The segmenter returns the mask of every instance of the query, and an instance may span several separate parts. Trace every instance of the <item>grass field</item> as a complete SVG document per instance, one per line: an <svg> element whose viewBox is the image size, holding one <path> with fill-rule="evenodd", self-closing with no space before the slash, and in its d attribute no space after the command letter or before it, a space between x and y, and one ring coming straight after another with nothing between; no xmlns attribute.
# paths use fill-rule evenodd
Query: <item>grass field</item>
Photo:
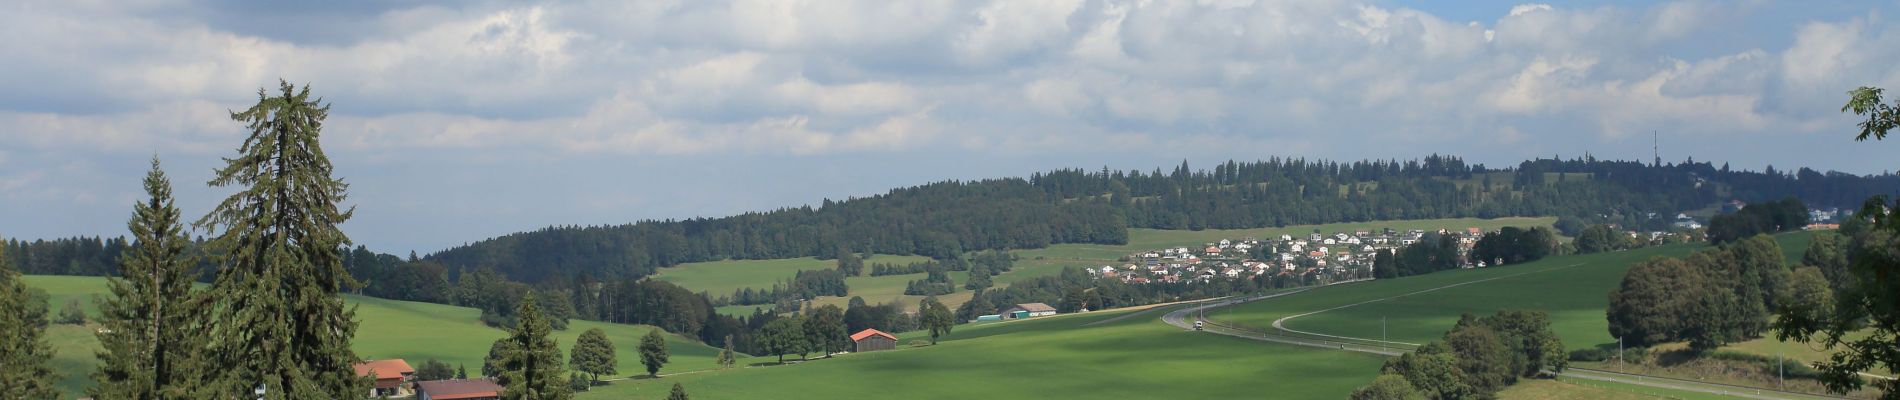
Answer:
<svg viewBox="0 0 1900 400"><path fill-rule="evenodd" d="M506 333L480 324L477 309L353 296L345 296L349 303L357 307L356 319L360 322L353 345L359 357L366 359L403 358L416 367L425 359L434 358L478 372L492 342ZM48 337L56 352L53 362L61 376L60 387L67 397L76 397L83 388L93 384L88 376L96 364L94 354L100 347L90 326L60 325L49 326ZM554 332L564 354L581 332L596 327L603 329L616 345L618 373L622 376L644 373L636 348L638 340L653 327L572 320L568 330ZM28 286L46 290L56 304L63 304L63 298L82 297L106 293L105 279L96 277L25 276ZM677 335L668 335L671 362L662 373L709 369L715 367L713 360L718 350L698 344Z"/></svg>
<svg viewBox="0 0 1900 400"><path fill-rule="evenodd" d="M1221 336L1190 333L1158 322L1156 312L1096 326L1081 326L1131 311L1110 311L1012 322L960 326L941 345L850 355L788 366L758 367L675 376L656 380L624 381L580 395L580 399L662 398L674 382L680 382L694 398L729 399L984 399L988 400L1070 398L1111 399L1203 398L1339 398L1374 377L1383 357L1282 346ZM900 335L906 343L921 340L921 331Z"/></svg>
<svg viewBox="0 0 1900 400"><path fill-rule="evenodd" d="M1498 398L1502 400L1636 400L1657 399L1714 400L1735 398L1705 393L1657 388L1623 383L1573 379L1546 380L1542 379L1524 380L1498 393Z"/></svg>
<svg viewBox="0 0 1900 400"><path fill-rule="evenodd" d="M1616 287L1631 264L1652 257L1680 257L1705 244L1681 244L1616 252L1553 257L1531 263L1491 268L1448 271L1412 277L1322 288L1282 300L1254 303L1219 312L1215 318L1266 329L1280 317L1400 295L1453 284L1493 278L1497 279L1310 315L1286 322L1287 328L1325 334L1369 338L1380 338L1384 318L1384 334L1389 340L1422 344L1439 338L1464 313L1484 315L1503 309L1541 309L1551 313L1552 327L1570 349L1615 342L1608 332L1604 311L1607 306L1607 293ZM1811 233L1799 232L1777 236L1784 246L1805 245Z"/></svg>
<svg viewBox="0 0 1900 400"><path fill-rule="evenodd" d="M1489 230L1507 226L1551 226L1556 218L1522 218L1405 220L1292 226L1280 228L1187 231L1179 230L1131 229L1129 245L1060 244L1041 249L1020 250L1012 252L1019 257L1014 269L992 279L999 289L1013 282L1053 275L1068 267L1093 267L1115 263L1118 258L1134 252L1181 246L1194 246L1223 239L1239 239L1245 237L1276 237L1282 234L1304 235L1316 229L1328 233L1389 228L1401 230L1420 229L1432 230L1477 227ZM732 260L683 264L659 270L655 277L695 291L704 291L714 296L728 295L739 288L765 289L777 282L790 279L797 271L835 268L835 261L806 258L764 260ZM912 307L924 297L902 295L907 282L923 278L923 273L875 277L864 276L847 278L850 295L864 298L869 303L901 302ZM876 255L866 261L867 265L873 263L903 264L927 260L919 256ZM961 290L938 298L953 308L970 299L971 292ZM729 315L748 315L756 308L770 306L726 306L717 311ZM840 297L814 298L814 304L845 306L850 296ZM954 282L961 283L967 281L967 272L951 272Z"/></svg>

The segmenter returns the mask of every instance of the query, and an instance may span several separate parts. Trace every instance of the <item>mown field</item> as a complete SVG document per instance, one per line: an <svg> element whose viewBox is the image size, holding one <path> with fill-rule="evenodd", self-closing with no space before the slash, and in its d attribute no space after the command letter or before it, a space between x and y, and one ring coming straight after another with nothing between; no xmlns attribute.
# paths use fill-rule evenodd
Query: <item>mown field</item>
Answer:
<svg viewBox="0 0 1900 400"><path fill-rule="evenodd" d="M681 383L694 398L725 399L1040 399L1063 398L1114 399L1203 398L1339 398L1373 378L1384 359L1378 356L1300 348L1184 331L1158 322L1159 311L1100 325L1083 326L1131 311L1120 310L1001 323L959 326L941 345L920 347L899 346L901 350L847 355L795 365L747 368L682 375L655 380L622 381L581 395L580 399L662 398L674 382ZM906 343L924 340L920 331L901 335Z"/></svg>
<svg viewBox="0 0 1900 400"><path fill-rule="evenodd" d="M474 374L479 372L481 362L493 341L504 336L506 332L480 324L478 309L352 296L345 296L349 303L357 307L356 318L360 323L353 345L359 357L366 359L404 358L414 367L431 357L454 365L466 365ZM88 375L96 365L94 353L100 349L92 329L98 325L82 326L56 324L49 327L48 336L56 351L54 366L63 377L59 386L68 397L76 397L92 383ZM556 331L555 336L564 354L581 332L598 326L616 343L618 376L644 374L636 348L638 340L653 327L573 320L566 331ZM106 293L105 279L96 277L42 276L24 276L27 285L47 291L57 311L66 298L88 298ZM712 369L717 349L701 345L676 335L667 335L672 361L662 373ZM88 312L96 317L96 309Z"/></svg>

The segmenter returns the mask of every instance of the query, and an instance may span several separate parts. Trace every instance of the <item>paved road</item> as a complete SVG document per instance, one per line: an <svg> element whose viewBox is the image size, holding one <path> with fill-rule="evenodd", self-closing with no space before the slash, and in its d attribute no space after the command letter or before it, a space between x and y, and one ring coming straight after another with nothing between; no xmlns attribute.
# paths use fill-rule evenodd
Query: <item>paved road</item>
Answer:
<svg viewBox="0 0 1900 400"><path fill-rule="evenodd" d="M1392 356L1398 356L1410 350L1409 346L1400 345L1396 342L1382 342L1371 339L1312 334L1280 328L1280 322L1291 318L1283 318L1273 324L1283 332L1264 331L1220 324L1208 321L1203 324L1205 332L1262 341L1310 347ZM1754 388L1578 368L1570 368L1559 375L1566 378L1615 382L1650 387L1765 400L1839 399L1839 397L1821 396ZM1305 290L1288 292L1256 297L1217 299L1204 304L1184 308L1166 313L1161 318L1163 322L1192 331L1195 312L1300 293ZM1390 297L1383 300L1478 282L1472 281ZM1390 343L1396 346L1387 346L1380 343ZM1323 312L1346 307L1336 307Z"/></svg>

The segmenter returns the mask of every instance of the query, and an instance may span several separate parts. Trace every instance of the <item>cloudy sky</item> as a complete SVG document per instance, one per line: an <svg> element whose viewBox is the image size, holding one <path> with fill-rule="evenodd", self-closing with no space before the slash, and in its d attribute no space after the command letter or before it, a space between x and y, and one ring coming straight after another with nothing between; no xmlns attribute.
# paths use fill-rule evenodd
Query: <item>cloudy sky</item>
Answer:
<svg viewBox="0 0 1900 400"><path fill-rule="evenodd" d="M1900 143L1853 143L1853 117L1838 112L1848 90L1861 85L1900 87L1900 32L1888 20L1900 3L1711 1L1523 4L1491 1L794 1L512 2L454 1L20 0L0 8L0 236L122 235L148 159L157 153L175 179L185 212L199 216L230 190L203 186L221 157L233 155L244 134L226 111L245 107L280 78L309 85L334 106L322 138L358 212L345 229L358 242L384 252L432 251L497 235L552 225L623 223L641 219L716 216L865 195L936 180L1015 176L1060 167L1139 169L1285 156L1347 160L1453 154L1498 167L1541 156L1649 159L1652 131L1660 132L1663 158L1728 161L1745 168L1808 166L1864 174L1891 170Z"/></svg>

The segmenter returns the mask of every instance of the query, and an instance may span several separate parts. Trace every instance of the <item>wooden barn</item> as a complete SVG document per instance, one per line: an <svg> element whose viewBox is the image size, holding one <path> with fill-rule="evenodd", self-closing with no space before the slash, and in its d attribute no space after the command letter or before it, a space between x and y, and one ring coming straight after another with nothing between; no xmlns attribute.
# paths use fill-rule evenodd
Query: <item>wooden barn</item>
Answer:
<svg viewBox="0 0 1900 400"><path fill-rule="evenodd" d="M422 400L483 400L498 399L503 388L497 384L484 379L470 379L466 380L445 380L417 382L417 399Z"/></svg>
<svg viewBox="0 0 1900 400"><path fill-rule="evenodd" d="M863 352L894 349L897 339L895 336L875 329L867 329L850 336L855 345L855 352Z"/></svg>

